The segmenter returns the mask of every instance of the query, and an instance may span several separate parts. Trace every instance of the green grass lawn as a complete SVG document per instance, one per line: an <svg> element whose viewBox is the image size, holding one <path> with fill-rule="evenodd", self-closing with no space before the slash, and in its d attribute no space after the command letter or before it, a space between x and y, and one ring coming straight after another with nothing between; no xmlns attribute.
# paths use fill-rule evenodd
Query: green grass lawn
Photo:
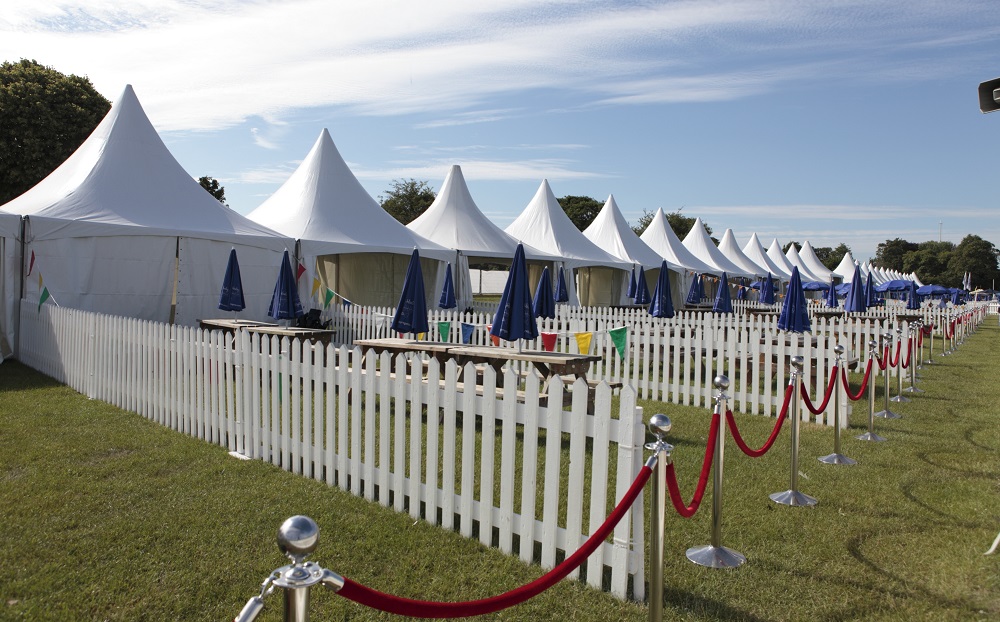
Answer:
<svg viewBox="0 0 1000 622"><path fill-rule="evenodd" d="M314 560L375 589L428 600L463 600L494 595L534 579L541 570L454 534L263 463L234 460L221 448L171 432L134 415L86 398L15 363L0 364L0 517L4 521L0 563L0 620L231 620L271 570L285 563L274 543L276 528L289 515L302 513L316 518L323 532ZM1000 330L993 317L954 354L922 369L924 393L909 404L892 405L905 418L875 425L889 443L862 443L852 438L866 429L865 401L859 403L843 442L843 453L860 461L856 467L830 467L814 460L832 451L832 429L808 425L802 430L800 489L820 500L815 508L790 508L774 505L766 495L788 488L788 436L785 430L770 454L755 461L743 456L728 437L723 543L749 557L746 566L730 571L707 570L686 562L684 550L710 541L710 498L694 518L685 521L668 509L666 541L666 620L984 620L1000 618L1000 555L982 556L1000 529L1000 410L991 380L999 371ZM528 603L483 619L510 620L646 620L646 607L566 581ZM647 413L667 412L675 423L671 436L682 492L691 495L700 465L710 415L706 410L642 401ZM313 620L392 620L317 588L313 594ZM775 420L737 414L745 438L754 446L765 439ZM260 620L281 620L281 599L272 594Z"/></svg>

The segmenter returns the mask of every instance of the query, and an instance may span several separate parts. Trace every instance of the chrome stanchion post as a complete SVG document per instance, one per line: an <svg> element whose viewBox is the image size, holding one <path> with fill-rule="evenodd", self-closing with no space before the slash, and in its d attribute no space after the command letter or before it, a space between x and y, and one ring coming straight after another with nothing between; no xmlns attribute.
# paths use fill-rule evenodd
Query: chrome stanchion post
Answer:
<svg viewBox="0 0 1000 622"><path fill-rule="evenodd" d="M897 395L890 400L895 403L907 403L912 401L903 394L903 379L904 371L902 366L904 362L902 355L902 329L897 326L896 331L898 348L899 348L898 364L896 367L897 389Z"/></svg>
<svg viewBox="0 0 1000 622"><path fill-rule="evenodd" d="M868 431L860 436L856 437L858 440L878 442L882 442L887 439L878 435L874 431L875 403L875 377L869 376L867 389L869 406L868 427ZM878 350L879 342L875 339L869 340L869 359L872 363L872 373L877 369L876 355Z"/></svg>
<svg viewBox="0 0 1000 622"><path fill-rule="evenodd" d="M919 342L919 335L921 328L919 321L910 325L909 329L911 353L910 362L910 386L903 390L904 392L913 394L918 393L923 393L923 390L915 386L918 376L916 372L920 355L917 351L917 345Z"/></svg>
<svg viewBox="0 0 1000 622"><path fill-rule="evenodd" d="M889 358L891 358L891 352L887 352L886 357L885 379L884 382L884 410L875 413L876 417L891 419L897 419L902 417L889 409L889 384L891 372L891 368L889 362ZM891 344L892 337L892 333L887 331L881 334L883 352L886 352L885 344Z"/></svg>
<svg viewBox="0 0 1000 622"><path fill-rule="evenodd" d="M714 414L720 418L715 442L713 460L713 491L711 544L688 549L685 554L689 560L698 565L714 568L735 568L746 562L746 557L739 553L721 545L721 538L724 458L724 442L726 430L726 418L728 397L725 392L730 386L730 379L724 375L717 375L712 382L718 391L715 401Z"/></svg>
<svg viewBox="0 0 1000 622"><path fill-rule="evenodd" d="M930 330L930 335L928 336L929 348L929 354L928 358L924 362L924 364L934 364L933 357L934 330L934 325L932 323Z"/></svg>
<svg viewBox="0 0 1000 622"><path fill-rule="evenodd" d="M289 518L280 526L277 539L280 551L291 559L293 563L274 570L263 583L260 594L250 599L233 622L253 622L264 608L264 598L272 593L277 588L284 590L284 622L309 622L309 590L313 585L322 584L336 592L344 586L344 579L337 574L311 561L306 562L304 558L314 551L318 543L319 529L315 521L306 516L297 515Z"/></svg>
<svg viewBox="0 0 1000 622"><path fill-rule="evenodd" d="M671 461L672 446L664 440L664 436L671 430L672 425L669 417L663 414L655 414L649 419L648 427L655 437L657 441L645 444L646 449L654 452L645 464L653 470L652 479L650 518L650 570L649 622L661 622L663 617L664 595L664 535L667 494L666 477L667 466Z"/></svg>
<svg viewBox="0 0 1000 622"><path fill-rule="evenodd" d="M816 499L797 490L798 476L798 452L800 423L799 418L799 404L802 380L801 376L804 363L803 356L794 356L790 359L792 370L793 392L789 407L791 447L790 458L790 490L771 494L768 498L779 504L793 506L811 506L819 503Z"/></svg>
<svg viewBox="0 0 1000 622"><path fill-rule="evenodd" d="M836 366L838 371L835 377L832 400L833 400L834 416L834 453L818 458L819 461L826 464L847 465L856 465L856 461L841 454L841 419L840 415L841 371L843 369L843 354L845 350L843 345L837 344L834 349L836 356Z"/></svg>

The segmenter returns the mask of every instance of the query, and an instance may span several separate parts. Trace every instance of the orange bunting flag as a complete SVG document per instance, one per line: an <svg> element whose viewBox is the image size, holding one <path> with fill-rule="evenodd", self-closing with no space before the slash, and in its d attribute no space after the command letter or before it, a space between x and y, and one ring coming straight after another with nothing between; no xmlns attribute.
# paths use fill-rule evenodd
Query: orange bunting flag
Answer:
<svg viewBox="0 0 1000 622"><path fill-rule="evenodd" d="M491 334L490 335L491 341L494 346L499 346L500 342L500 338ZM490 333L492 326L490 325L486 325L487 334L488 333Z"/></svg>
<svg viewBox="0 0 1000 622"><path fill-rule="evenodd" d="M575 334L578 350L580 354L589 354L590 347L593 335L593 332L580 332Z"/></svg>
<svg viewBox="0 0 1000 622"><path fill-rule="evenodd" d="M550 352L554 351L555 346L557 337L557 333L547 332L541 332L541 339L544 350Z"/></svg>

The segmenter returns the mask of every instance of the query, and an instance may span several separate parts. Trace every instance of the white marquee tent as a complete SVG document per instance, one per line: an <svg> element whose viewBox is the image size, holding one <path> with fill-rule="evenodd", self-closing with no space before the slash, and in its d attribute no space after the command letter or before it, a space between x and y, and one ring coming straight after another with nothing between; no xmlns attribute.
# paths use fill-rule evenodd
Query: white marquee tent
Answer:
<svg viewBox="0 0 1000 622"><path fill-rule="evenodd" d="M844 275L839 274L826 267L819 259L811 243L807 240L803 244L799 252L799 257L809 270L809 271L818 276L826 282L840 278L842 279Z"/></svg>
<svg viewBox="0 0 1000 622"><path fill-rule="evenodd" d="M722 237L719 243L718 248L721 253L734 264L746 272L752 272L755 277L765 277L770 269L757 263L744 253L737 243L732 228L727 228Z"/></svg>
<svg viewBox="0 0 1000 622"><path fill-rule="evenodd" d="M755 276L754 271L748 271L736 265L726 257L711 240L700 218L697 217L688 234L683 241L683 245L700 260L714 268L713 273L718 274L725 272L729 278L742 277L751 278Z"/></svg>
<svg viewBox="0 0 1000 622"><path fill-rule="evenodd" d="M69 307L192 326L201 318L217 316L220 290L230 249L237 248L247 306L241 317L264 320L277 275L283 249L294 243L219 203L192 178L171 155L145 114L130 85L126 86L118 101L88 139L63 164L33 188L0 208L26 217L24 256L35 255L34 270L42 277L53 303ZM24 293L23 298L38 301L39 293L35 279L29 279Z"/></svg>
<svg viewBox="0 0 1000 622"><path fill-rule="evenodd" d="M830 279L829 275L825 278L812 272L801 258L795 245L792 243L785 255L789 263L799 269L801 279L803 283L810 282L816 282L829 283Z"/></svg>
<svg viewBox="0 0 1000 622"><path fill-rule="evenodd" d="M854 259L850 251L848 251L841 260L834 272L843 276L843 283L849 283L853 281L854 269L857 264Z"/></svg>
<svg viewBox="0 0 1000 622"><path fill-rule="evenodd" d="M662 209L658 208L640 238L644 242L652 249L671 264L679 265L692 274L686 274L686 281L690 280L690 276L694 274L714 274L721 277L721 270L717 274L715 269L693 255L683 244L670 226Z"/></svg>
<svg viewBox="0 0 1000 622"><path fill-rule="evenodd" d="M297 257L307 271L298 284L304 306L312 294L313 277L318 277L322 286L312 304L322 309L326 300L320 299L328 288L344 299L356 304L394 307L398 301L412 250L417 247L421 257L429 308L433 308L437 301L434 288L439 279L443 284L445 262L455 260L455 251L438 245L411 231L386 212L365 190L343 159L327 130L323 129L309 153L284 184L248 216L251 220L297 240Z"/></svg>
<svg viewBox="0 0 1000 622"><path fill-rule="evenodd" d="M577 278L566 278L571 304L581 304L585 306L620 304L624 292L620 292L620 278L615 279L615 274L629 269L630 264L610 254L596 245L579 231L560 206L547 180L543 180L535 194L521 213L505 230L507 234L557 258L552 275L555 279L559 266L574 273ZM533 284L539 278L540 270L531 277Z"/></svg>
<svg viewBox="0 0 1000 622"><path fill-rule="evenodd" d="M456 263L453 267L456 291L459 308L470 306L472 301L471 284L469 273L469 258L494 263L510 263L519 241L506 233L486 217L474 202L459 165L452 165L432 205L422 214L407 225L408 229L441 246L457 251ZM524 248L526 259L532 261L556 262L558 258L525 243Z"/></svg>
<svg viewBox="0 0 1000 622"><path fill-rule="evenodd" d="M784 264L779 264L770 257L760 241L756 233L753 233L750 239L744 247L743 252L752 260L769 271L772 277L781 281L786 281L790 280L791 276L790 272L785 268Z"/></svg>

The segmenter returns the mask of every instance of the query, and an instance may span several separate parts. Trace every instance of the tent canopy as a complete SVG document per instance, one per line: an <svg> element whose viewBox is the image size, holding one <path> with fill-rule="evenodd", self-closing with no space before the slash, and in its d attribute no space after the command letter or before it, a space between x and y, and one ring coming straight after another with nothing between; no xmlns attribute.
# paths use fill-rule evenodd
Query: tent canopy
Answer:
<svg viewBox="0 0 1000 622"><path fill-rule="evenodd" d="M722 272L702 261L688 250L673 231L668 222L662 208L658 208L646 229L640 237L648 246L671 264L677 265L694 273L706 273L721 276Z"/></svg>
<svg viewBox="0 0 1000 622"><path fill-rule="evenodd" d="M821 281L826 282L830 281L829 270L827 276L818 275L810 270L800 256L794 243L792 244L784 255L790 264L798 268L800 273L800 277L803 282L812 281Z"/></svg>
<svg viewBox="0 0 1000 622"><path fill-rule="evenodd" d="M732 228L727 228L719 244L718 248L726 258L739 267L748 272L752 272L756 276L765 276L769 272L773 273L767 267L760 265L749 257L741 250L736 241Z"/></svg>
<svg viewBox="0 0 1000 622"><path fill-rule="evenodd" d="M683 241L684 246L701 261L713 267L713 274L726 274L729 278L738 277L746 277L753 278L755 275L753 271L748 271L736 265L731 261L718 249L709 236L700 218L696 219L690 231Z"/></svg>
<svg viewBox="0 0 1000 622"><path fill-rule="evenodd" d="M844 275L836 273L825 266L819 259L811 243L807 240L803 244L799 252L799 257L809 271L823 279L828 281L832 278L843 278ZM853 273L853 267L850 272Z"/></svg>
<svg viewBox="0 0 1000 622"><path fill-rule="evenodd" d="M664 259L639 238L628 224L617 205L613 195L610 195L605 204L592 223L583 231L583 235L597 246L612 255L625 262L642 266L647 270L659 270ZM668 262L668 267L675 271L684 270L681 266Z"/></svg>
<svg viewBox="0 0 1000 622"><path fill-rule="evenodd" d="M753 233L750 239L743 249L744 254L749 258L762 267L766 268L775 279L786 281L790 279L791 273L785 269L784 265L779 264L770 257L760 241L756 233Z"/></svg>
<svg viewBox="0 0 1000 622"><path fill-rule="evenodd" d="M856 263L850 251L848 251L844 256L836 268L833 272L843 276L843 281L846 283L850 283L853 279Z"/></svg>

